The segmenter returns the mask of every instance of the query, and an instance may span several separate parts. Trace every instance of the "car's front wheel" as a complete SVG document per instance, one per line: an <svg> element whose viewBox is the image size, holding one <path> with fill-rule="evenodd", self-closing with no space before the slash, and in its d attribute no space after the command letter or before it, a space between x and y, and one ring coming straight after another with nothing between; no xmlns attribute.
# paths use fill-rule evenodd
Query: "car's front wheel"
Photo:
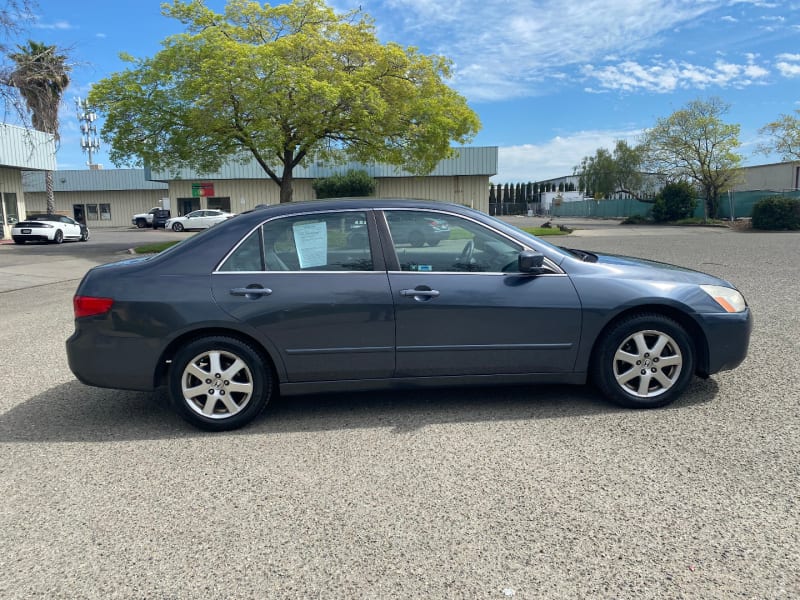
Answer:
<svg viewBox="0 0 800 600"><path fill-rule="evenodd" d="M664 406L675 400L686 388L694 373L695 353L693 344L686 330L675 320L660 314L642 313L625 318L614 325L599 342L593 361L593 379L608 399L620 405L635 408L652 408Z"/></svg>
<svg viewBox="0 0 800 600"><path fill-rule="evenodd" d="M53 242L56 244L61 244L63 241L63 233L61 230L57 230L54 235Z"/></svg>
<svg viewBox="0 0 800 600"><path fill-rule="evenodd" d="M80 240L81 242L85 242L89 240L90 236L88 229L86 230L81 232Z"/></svg>
<svg viewBox="0 0 800 600"><path fill-rule="evenodd" d="M248 344L237 339L223 336L212 336L193 341L180 349L173 359L169 377L169 388L173 407L180 416L198 428L213 431L231 430L244 426L260 414L270 399L273 385L271 370L259 353Z"/></svg>
<svg viewBox="0 0 800 600"><path fill-rule="evenodd" d="M173 231L178 232L180 232L184 230L184 228L182 224L180 223L174 223L172 226Z"/></svg>

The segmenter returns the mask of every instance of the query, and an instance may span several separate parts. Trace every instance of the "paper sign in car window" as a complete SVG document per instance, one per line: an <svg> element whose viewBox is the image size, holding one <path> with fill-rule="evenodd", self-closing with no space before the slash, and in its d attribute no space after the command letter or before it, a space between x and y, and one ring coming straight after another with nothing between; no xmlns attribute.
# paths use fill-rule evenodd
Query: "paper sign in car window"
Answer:
<svg viewBox="0 0 800 600"><path fill-rule="evenodd" d="M294 224L293 229L294 240L301 269L323 266L327 265L327 226L325 222Z"/></svg>

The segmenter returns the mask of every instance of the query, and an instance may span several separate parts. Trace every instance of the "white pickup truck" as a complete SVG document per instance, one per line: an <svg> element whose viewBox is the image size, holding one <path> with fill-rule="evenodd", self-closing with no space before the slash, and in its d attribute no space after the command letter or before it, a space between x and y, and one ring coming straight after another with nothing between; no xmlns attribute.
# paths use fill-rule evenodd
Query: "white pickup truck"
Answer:
<svg viewBox="0 0 800 600"><path fill-rule="evenodd" d="M163 208L157 206L152 208L146 213L137 214L132 217L132 224L140 228L152 227L154 215L158 214Z"/></svg>

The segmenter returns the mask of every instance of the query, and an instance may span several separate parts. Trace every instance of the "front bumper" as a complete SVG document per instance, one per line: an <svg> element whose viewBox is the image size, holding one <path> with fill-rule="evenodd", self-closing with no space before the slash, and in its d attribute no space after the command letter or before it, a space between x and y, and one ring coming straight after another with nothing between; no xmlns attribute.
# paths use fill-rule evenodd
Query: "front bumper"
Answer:
<svg viewBox="0 0 800 600"><path fill-rule="evenodd" d="M718 372L734 369L743 362L747 355L750 337L753 325L753 320L749 307L741 313L703 314L699 315L707 342L707 360L704 366L702 375L711 375Z"/></svg>

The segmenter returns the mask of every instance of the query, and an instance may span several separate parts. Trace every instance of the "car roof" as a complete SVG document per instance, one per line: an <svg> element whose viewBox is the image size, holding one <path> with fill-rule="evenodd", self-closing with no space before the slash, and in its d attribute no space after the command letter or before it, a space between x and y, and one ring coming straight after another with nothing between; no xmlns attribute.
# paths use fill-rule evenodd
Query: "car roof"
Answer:
<svg viewBox="0 0 800 600"><path fill-rule="evenodd" d="M240 213L239 217L257 220L293 213L316 212L323 212L341 210L376 210L396 208L415 209L442 210L464 214L474 214L474 210L462 205L422 199L394 198L349 197L284 203L273 205L259 205L253 209Z"/></svg>

